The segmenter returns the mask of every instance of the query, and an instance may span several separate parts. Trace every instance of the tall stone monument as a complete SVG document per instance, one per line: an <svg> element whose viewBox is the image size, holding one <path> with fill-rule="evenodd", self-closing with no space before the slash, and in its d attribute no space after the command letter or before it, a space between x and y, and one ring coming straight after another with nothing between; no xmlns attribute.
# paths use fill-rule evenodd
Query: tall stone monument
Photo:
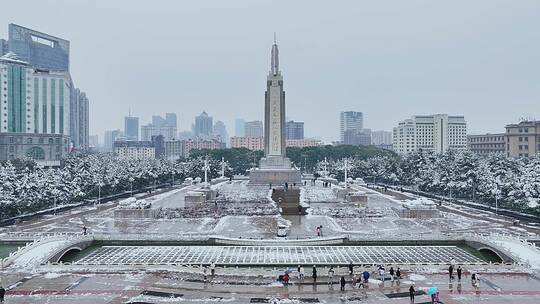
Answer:
<svg viewBox="0 0 540 304"><path fill-rule="evenodd" d="M283 77L279 68L279 53L277 44L274 37L274 42L271 52L271 69L267 78L267 89L265 93L265 157L261 159L259 167L251 170L249 175L250 179L250 184L257 185L269 184L276 185L282 185L286 183L292 184L301 182L301 174L299 170L291 167L291 162L286 156L285 121L285 92L283 88Z"/></svg>

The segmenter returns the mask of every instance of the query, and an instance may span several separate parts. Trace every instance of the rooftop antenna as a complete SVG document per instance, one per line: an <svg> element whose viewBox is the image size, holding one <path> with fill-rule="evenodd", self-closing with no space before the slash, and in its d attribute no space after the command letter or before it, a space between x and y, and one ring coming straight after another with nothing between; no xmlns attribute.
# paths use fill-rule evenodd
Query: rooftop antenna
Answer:
<svg viewBox="0 0 540 304"><path fill-rule="evenodd" d="M277 44L276 32L274 32L274 44Z"/></svg>

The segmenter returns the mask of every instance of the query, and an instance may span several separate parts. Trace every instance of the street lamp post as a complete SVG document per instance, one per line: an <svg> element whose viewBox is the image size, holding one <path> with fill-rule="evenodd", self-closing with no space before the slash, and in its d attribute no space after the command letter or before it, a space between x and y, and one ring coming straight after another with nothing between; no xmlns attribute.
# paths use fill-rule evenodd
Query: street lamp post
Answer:
<svg viewBox="0 0 540 304"><path fill-rule="evenodd" d="M130 184L130 196L133 196L133 183L134 179L131 177L129 178Z"/></svg>

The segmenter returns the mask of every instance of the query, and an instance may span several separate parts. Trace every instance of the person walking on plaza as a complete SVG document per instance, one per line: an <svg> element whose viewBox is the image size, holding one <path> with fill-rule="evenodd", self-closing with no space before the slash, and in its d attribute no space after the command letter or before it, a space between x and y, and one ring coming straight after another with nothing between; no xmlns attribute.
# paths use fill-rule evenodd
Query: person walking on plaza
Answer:
<svg viewBox="0 0 540 304"><path fill-rule="evenodd" d="M353 275L354 266L352 262L352 260L349 264L349 275Z"/></svg>
<svg viewBox="0 0 540 304"><path fill-rule="evenodd" d="M314 264L312 271L312 276L314 283L316 282L317 278L317 270L315 265Z"/></svg>
<svg viewBox="0 0 540 304"><path fill-rule="evenodd" d="M394 276L395 272L392 266L389 271L390 276L392 283L394 280Z"/></svg>
<svg viewBox="0 0 540 304"><path fill-rule="evenodd" d="M450 265L448 270L449 272L449 279L451 280L453 279L453 275L454 267L453 265Z"/></svg>
<svg viewBox="0 0 540 304"><path fill-rule="evenodd" d="M290 278L288 273L286 272L283 276L283 284L284 286L288 286L289 284L289 280Z"/></svg>
<svg viewBox="0 0 540 304"><path fill-rule="evenodd" d="M323 237L323 226L321 225L319 226L320 236Z"/></svg>
<svg viewBox="0 0 540 304"><path fill-rule="evenodd" d="M83 226L83 235L87 235L87 227L85 226Z"/></svg>
<svg viewBox="0 0 540 304"><path fill-rule="evenodd" d="M385 278L385 271L384 266L380 265L382 266L379 266L379 277L383 284L384 284Z"/></svg>
<svg viewBox="0 0 540 304"><path fill-rule="evenodd" d="M415 292L416 292L414 287L412 284L409 289L410 303L414 303L415 301Z"/></svg>
<svg viewBox="0 0 540 304"><path fill-rule="evenodd" d="M362 276L364 280L364 286L367 286L367 284L369 280L370 275L368 271L364 271L362 274Z"/></svg>
<svg viewBox="0 0 540 304"><path fill-rule="evenodd" d="M457 271L458 281L461 281L462 274L462 270L461 266L458 266Z"/></svg>
<svg viewBox="0 0 540 304"><path fill-rule="evenodd" d="M401 279L401 272L400 267L397 267L396 274L396 276L397 280Z"/></svg>
<svg viewBox="0 0 540 304"><path fill-rule="evenodd" d="M215 267L216 267L214 262L213 261L210 265L211 274L212 278L215 274Z"/></svg>
<svg viewBox="0 0 540 304"><path fill-rule="evenodd" d="M346 281L344 276L341 276L340 283L340 289L341 291L345 291L345 289Z"/></svg>
<svg viewBox="0 0 540 304"><path fill-rule="evenodd" d="M321 235L320 226L317 226L316 229L317 236L320 237Z"/></svg>
<svg viewBox="0 0 540 304"><path fill-rule="evenodd" d="M300 266L299 274L300 280L302 280L303 281L305 276L305 272L303 266Z"/></svg>
<svg viewBox="0 0 540 304"><path fill-rule="evenodd" d="M4 303L4 299L6 291L3 286L0 285L0 303Z"/></svg>
<svg viewBox="0 0 540 304"><path fill-rule="evenodd" d="M330 267L329 271L328 269L328 283L329 285L333 285L333 280L334 272L333 267Z"/></svg>
<svg viewBox="0 0 540 304"><path fill-rule="evenodd" d="M203 269L203 277L205 284L207 281L207 272L208 270L206 264Z"/></svg>

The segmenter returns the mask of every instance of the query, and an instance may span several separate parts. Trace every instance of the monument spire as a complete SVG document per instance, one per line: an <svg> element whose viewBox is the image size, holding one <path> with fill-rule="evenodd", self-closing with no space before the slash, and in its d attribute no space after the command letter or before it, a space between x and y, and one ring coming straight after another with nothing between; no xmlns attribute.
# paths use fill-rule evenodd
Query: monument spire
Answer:
<svg viewBox="0 0 540 304"><path fill-rule="evenodd" d="M279 72L279 54L276 37L276 33L274 31L274 43L272 47L271 56L271 74L273 75L277 75Z"/></svg>

